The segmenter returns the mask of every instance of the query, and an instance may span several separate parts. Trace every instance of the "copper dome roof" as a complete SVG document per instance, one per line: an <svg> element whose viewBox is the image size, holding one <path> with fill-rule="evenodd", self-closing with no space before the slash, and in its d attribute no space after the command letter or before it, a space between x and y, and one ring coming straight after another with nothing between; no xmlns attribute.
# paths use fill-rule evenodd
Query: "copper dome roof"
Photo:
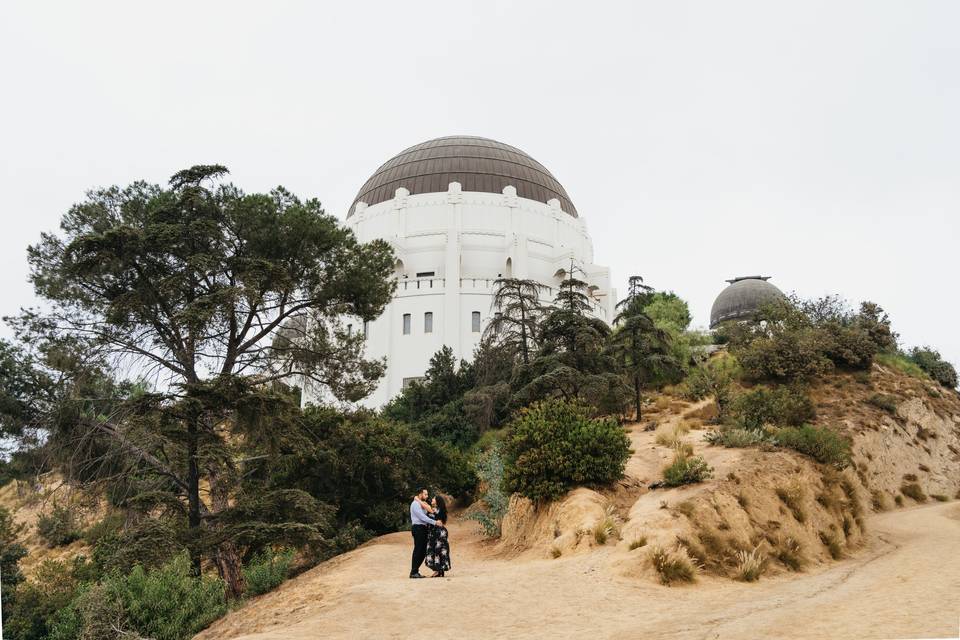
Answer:
<svg viewBox="0 0 960 640"><path fill-rule="evenodd" d="M739 320L751 318L765 303L785 295L777 287L767 281L770 277L756 276L747 276L728 280L729 286L722 290L716 299L711 309L710 328L715 328L723 322L730 320Z"/></svg>
<svg viewBox="0 0 960 640"><path fill-rule="evenodd" d="M353 214L357 201L373 205L392 199L397 188L404 187L412 194L446 192L450 182L460 182L463 191L499 193L508 185L515 186L518 196L545 203L554 198L560 201L562 210L576 218L577 212L565 190L546 168L524 152L512 146L486 138L469 136L450 136L430 140L410 147L384 163L363 185L348 212L348 217Z"/></svg>

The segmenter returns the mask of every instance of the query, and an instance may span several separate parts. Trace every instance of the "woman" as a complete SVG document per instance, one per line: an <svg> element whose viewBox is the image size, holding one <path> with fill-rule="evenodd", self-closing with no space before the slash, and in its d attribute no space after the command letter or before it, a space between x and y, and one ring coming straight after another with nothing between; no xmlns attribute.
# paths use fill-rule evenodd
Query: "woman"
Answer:
<svg viewBox="0 0 960 640"><path fill-rule="evenodd" d="M430 528L428 535L426 563L429 568L434 570L432 577L444 577L446 571L450 570L451 564L447 529L445 525L447 521L447 510L444 498L438 494L431 500L432 511L427 515L435 520L436 525Z"/></svg>

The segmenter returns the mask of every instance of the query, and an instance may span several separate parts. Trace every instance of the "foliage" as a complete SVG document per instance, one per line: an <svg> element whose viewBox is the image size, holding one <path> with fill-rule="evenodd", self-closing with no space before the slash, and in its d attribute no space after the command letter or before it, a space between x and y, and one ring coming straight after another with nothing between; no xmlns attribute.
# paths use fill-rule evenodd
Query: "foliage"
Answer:
<svg viewBox="0 0 960 640"><path fill-rule="evenodd" d="M81 531L76 520L76 516L73 509L67 506L55 505L49 513L40 516L37 521L37 532L51 548L69 544L81 538Z"/></svg>
<svg viewBox="0 0 960 640"><path fill-rule="evenodd" d="M686 451L678 450L675 455L672 463L663 470L664 476L664 485L671 487L680 486L686 484L693 484L705 481L713 476L713 470L702 457L689 455Z"/></svg>
<svg viewBox="0 0 960 640"><path fill-rule="evenodd" d="M24 576L19 566L19 561L27 555L27 551L23 545L17 542L17 538L23 529L23 525L18 525L9 511L4 507L0 505L0 593L2 593L2 619L10 619L10 609L14 601L17 587L24 580Z"/></svg>
<svg viewBox="0 0 960 640"><path fill-rule="evenodd" d="M492 341L511 356L514 361L528 366L538 346L539 328L539 321L545 311L540 301L540 297L547 287L540 283L530 279L501 278L494 281L494 295L491 307L494 312L493 318L485 330L485 339Z"/></svg>
<svg viewBox="0 0 960 640"><path fill-rule="evenodd" d="M485 535L489 537L500 537L502 520L507 511L509 504L509 496L503 491L505 467L500 444L496 443L489 449L478 456L476 463L476 471L480 481L481 488L478 502L482 505L482 509L474 509L465 514L466 518L477 521L481 526Z"/></svg>
<svg viewBox="0 0 960 640"><path fill-rule="evenodd" d="M943 359L938 351L928 346L923 348L915 347L909 351L909 359L918 366L932 378L941 385L949 389L955 389L958 384L958 378L956 370L953 365Z"/></svg>
<svg viewBox="0 0 960 640"><path fill-rule="evenodd" d="M775 432L776 442L781 446L795 450L814 459L818 462L841 468L848 466L851 458L850 441L829 428L804 425L800 427L786 427L779 429Z"/></svg>
<svg viewBox="0 0 960 640"><path fill-rule="evenodd" d="M929 379L928 374L907 356L899 352L889 352L887 353L879 353L874 359L881 365L896 370L906 375L920 379Z"/></svg>
<svg viewBox="0 0 960 640"><path fill-rule="evenodd" d="M788 382L813 378L836 367L853 370L868 370L876 354L895 347L897 337L890 328L889 318L878 305L867 302L862 304L858 312L852 312L837 296L828 296L817 300L805 301L794 298L779 298L765 304L753 319L724 328L729 336L731 349L738 358L748 379Z"/></svg>
<svg viewBox="0 0 960 640"><path fill-rule="evenodd" d="M252 458L269 462L280 449L297 449L308 435L298 429L299 390L289 385L305 383L340 400L357 401L371 391L384 371L384 363L363 358L363 334L343 330L340 319L347 315L365 321L378 317L394 292L393 252L384 240L362 244L315 200L302 200L280 187L267 194L247 194L224 181L225 167L196 166L173 175L167 188L141 183L92 191L61 218L61 234L45 234L28 251L32 284L43 301L43 311L28 311L12 322L18 338L33 349L41 372L69 370L71 387L57 394L37 419L49 435L48 447L71 482L91 483L136 476L154 485L138 495L140 513L185 508L186 540L196 574L205 555L214 561L235 597L242 589L237 535L246 535L242 527L228 527L225 515L245 473L237 461ZM131 371L163 382L158 390L117 382L113 371ZM303 524L295 513L289 528L301 532ZM253 502L271 501L270 496L243 496ZM109 375L99 369L105 362L115 366Z"/></svg>
<svg viewBox="0 0 960 640"><path fill-rule="evenodd" d="M149 569L158 568L187 548L182 523L178 524L167 518L142 517L138 519L127 527L118 527L115 531L103 530L96 540L92 555L94 563L102 573L127 573L135 566L139 565Z"/></svg>
<svg viewBox="0 0 960 640"><path fill-rule="evenodd" d="M45 560L35 571L34 577L30 580L22 583L16 589L12 604L4 603L3 629L5 637L15 638L19 640L39 640L48 638L58 611L68 606L76 594L79 584L69 565L63 562ZM10 595L5 592L4 600Z"/></svg>
<svg viewBox="0 0 960 640"><path fill-rule="evenodd" d="M779 386L772 388L760 386L738 396L733 404L731 420L737 425L749 430L759 430L765 425L798 426L815 418L815 408L812 401L802 388L795 386Z"/></svg>
<svg viewBox="0 0 960 640"><path fill-rule="evenodd" d="M739 428L724 428L724 429L712 431L705 435L705 440L712 445L723 446L729 448L746 448L760 445L770 441L760 430L750 430Z"/></svg>
<svg viewBox="0 0 960 640"><path fill-rule="evenodd" d="M287 577L294 558L294 551L290 549L278 551L266 549L259 553L245 566L243 571L246 585L246 595L255 596L271 591L281 584Z"/></svg>
<svg viewBox="0 0 960 640"><path fill-rule="evenodd" d="M766 558L757 548L750 551L740 550L735 554L736 567L734 571L736 579L747 582L752 582L758 580L766 568Z"/></svg>
<svg viewBox="0 0 960 640"><path fill-rule="evenodd" d="M534 500L553 500L575 486L588 485L605 485L621 478L630 452L630 441L617 421L607 418L590 419L588 409L579 404L558 400L545 400L521 410L511 423L511 432L507 440L505 482L508 491L517 491Z"/></svg>
<svg viewBox="0 0 960 640"><path fill-rule="evenodd" d="M642 308L643 312L660 328L676 334L686 331L693 319L687 303L673 292L655 292L650 296L649 301Z"/></svg>
<svg viewBox="0 0 960 640"><path fill-rule="evenodd" d="M691 370L685 382L688 397L692 400L700 400L706 397L713 397L717 405L718 411L717 422L721 423L727 420L734 396L733 389L733 384L740 374L740 368L736 358L728 355L721 355L710 359Z"/></svg>
<svg viewBox="0 0 960 640"><path fill-rule="evenodd" d="M678 332L683 330L677 325L684 319L673 317L679 312L670 306L663 294L655 294L651 305L658 304L655 308L665 317L666 328L657 325L654 319L641 308L635 297L629 297L617 304L620 311L614 320L616 328L608 340L608 351L628 380L633 392L633 402L635 410L635 420L641 420L642 389L652 384L661 384L678 379L684 368L671 349L673 341L671 331ZM685 324L689 324L689 312L687 311Z"/></svg>

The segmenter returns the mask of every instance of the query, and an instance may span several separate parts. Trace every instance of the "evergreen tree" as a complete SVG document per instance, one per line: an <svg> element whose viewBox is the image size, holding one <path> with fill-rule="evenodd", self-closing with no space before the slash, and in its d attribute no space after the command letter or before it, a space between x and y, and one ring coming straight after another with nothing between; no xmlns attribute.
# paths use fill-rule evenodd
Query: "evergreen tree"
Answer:
<svg viewBox="0 0 960 640"><path fill-rule="evenodd" d="M71 208L61 221L62 235L46 234L29 251L32 283L50 311L24 314L16 323L22 337L32 342L84 344L83 354L152 381L152 391L138 389L110 411L84 409L67 415L52 411L45 425L57 438L69 436L104 455L90 455L90 465L121 460L127 470L150 474L156 479L149 498L176 507L183 499L195 572L206 548L235 596L242 590L239 556L220 514L228 510L242 468L237 443L264 450L288 445L297 438L295 414L297 398L290 386L307 382L327 388L336 397L355 401L371 391L385 366L362 358L362 338L341 329L338 318L346 314L366 320L376 319L393 294L392 251L384 241L361 244L314 200L303 201L281 187L267 194L248 194L220 180L228 171L217 165L196 166L173 175L168 188L142 183L90 192L86 201ZM201 483L210 488L202 497Z"/></svg>
<svg viewBox="0 0 960 640"><path fill-rule="evenodd" d="M494 282L495 290L492 305L494 315L485 332L485 337L517 355L522 365L528 365L537 347L538 324L544 310L539 298L548 287L531 279L501 278Z"/></svg>

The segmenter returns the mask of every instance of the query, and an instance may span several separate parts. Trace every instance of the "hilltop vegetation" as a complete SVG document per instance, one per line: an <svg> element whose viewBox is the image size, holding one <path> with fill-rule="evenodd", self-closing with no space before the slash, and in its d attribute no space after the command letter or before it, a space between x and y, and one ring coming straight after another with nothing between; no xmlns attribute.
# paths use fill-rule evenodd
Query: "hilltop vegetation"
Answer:
<svg viewBox="0 0 960 640"><path fill-rule="evenodd" d="M63 216L60 235L46 234L30 249L31 279L43 305L9 320L18 341L0 343L0 432L19 446L1 469L11 512L0 509L4 629L11 638L188 637L246 598L268 592L289 576L378 535L403 528L408 497L423 483L472 505L467 513L506 548L546 546L552 558L617 541L665 582L694 579L703 570L755 582L774 561L792 571L815 559L840 558L863 540L865 505L877 510L912 501L951 499L959 487L946 469L960 458L955 370L930 347L901 351L887 315L872 302L850 311L838 298L776 300L750 320L707 334L690 330L690 309L674 292L656 291L634 276L612 327L595 317L588 285L572 263L551 303L542 302L543 284L510 278L497 281L492 320L471 362L457 362L447 347L433 355L423 381L412 384L379 412L348 408L374 388L387 363L364 359L362 335L341 327L342 317L377 318L394 292L392 249L384 242L360 243L318 205L282 190L249 195L222 181L224 168L200 165L174 175L168 187L138 183L93 192ZM300 407L304 384L337 401L336 405Z"/></svg>

